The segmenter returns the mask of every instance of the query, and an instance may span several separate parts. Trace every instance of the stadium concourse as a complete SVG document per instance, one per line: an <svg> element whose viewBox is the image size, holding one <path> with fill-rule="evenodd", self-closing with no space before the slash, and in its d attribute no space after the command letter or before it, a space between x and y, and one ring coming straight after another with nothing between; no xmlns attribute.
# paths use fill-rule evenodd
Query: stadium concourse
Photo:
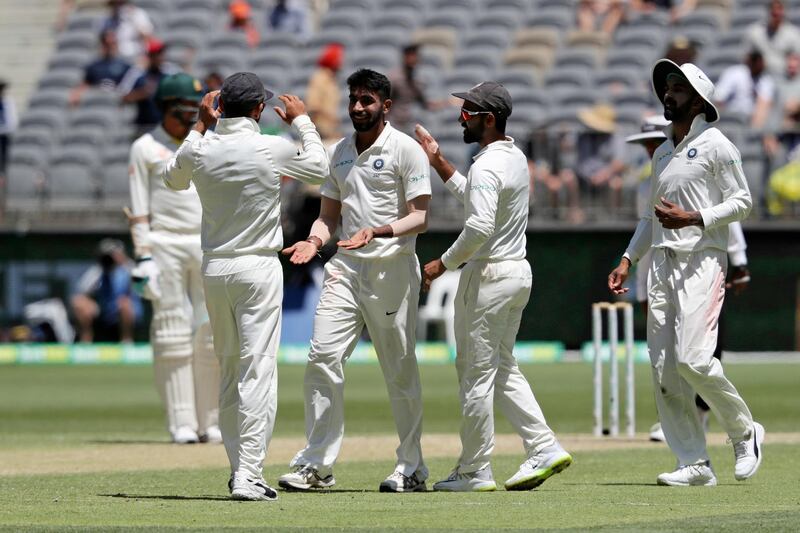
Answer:
<svg viewBox="0 0 800 533"><path fill-rule="evenodd" d="M678 41L697 51L695 61L716 81L725 69L744 61L750 27L768 17L768 1L698 0L696 9L673 21L668 11L626 12L617 26L589 31L579 28L576 0L335 0L328 2L298 2L312 29L307 35L272 29L273 2L266 0L249 0L247 31L231 24L228 0L135 0L151 20L148 38L134 64L162 42L165 63L204 79L212 72L226 75L239 70L255 71L272 91L304 95L322 48L335 41L345 47L340 79L357 67L369 67L388 73L399 67L402 47L410 42L419 44L421 56L417 75L429 100L445 100L450 92L492 78L506 85L515 100L509 133L529 156L534 177L532 218L541 226L633 222L641 154L625 154L619 191L588 185L580 172L586 156L578 134L588 129L618 137L636 130L643 116L657 110L648 79L651 65ZM108 26L108 9L104 1L64 1L59 15L57 2L3 2L10 18L18 18L40 34L59 19L51 50L34 88L15 87L15 72L2 69L21 105L20 124L13 136L4 197L5 227L37 229L68 228L124 231L125 221L119 211L127 201L127 154L134 132L135 105L123 104L120 86L114 91L91 87L75 102L74 91L84 80L84 69L97 55L99 30ZM754 221L776 216L796 220L797 202L791 199L768 210L767 202L775 196L768 182L769 174L783 164L786 155L766 154L763 143L765 130L748 129L748 118L724 111L720 127L740 147L755 202ZM440 141L447 154L463 169L471 159L455 121L456 109L446 105L417 110L416 115ZM442 186L434 179L432 228L453 228L459 218ZM561 171L577 170L580 198L576 206L561 179ZM19 55L27 43L20 32L9 32L2 40ZM786 1L786 23L800 19L800 2ZM281 131L278 119L265 112L262 125L266 131ZM343 124L348 121L344 100L338 107ZM595 129L598 116L605 121L605 129ZM596 121L583 120L588 109ZM37 26L25 10L36 13ZM28 65L26 76L36 76Z"/></svg>

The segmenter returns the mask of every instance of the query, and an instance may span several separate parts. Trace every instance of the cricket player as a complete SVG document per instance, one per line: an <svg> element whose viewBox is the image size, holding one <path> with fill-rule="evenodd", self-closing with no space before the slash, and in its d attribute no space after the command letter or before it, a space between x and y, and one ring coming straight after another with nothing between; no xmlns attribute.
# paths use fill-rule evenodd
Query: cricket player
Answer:
<svg viewBox="0 0 800 533"><path fill-rule="evenodd" d="M421 386L415 352L415 335L420 283L419 265L415 252L416 234L425 231L431 190L428 159L415 140L395 129L384 119L391 107L389 80L382 74L365 68L349 76L349 114L356 133L335 144L330 161L331 175L322 187L320 215L313 224L308 238L284 250L294 264L307 263L335 233L341 217L341 236L338 253L326 264L321 296L315 315L311 347L304 380L307 445L290 461L291 472L280 477L278 485L289 490L311 490L335 485L332 469L341 447L344 430L344 364L353 351L365 325L374 344L387 387L400 443L395 470L378 486L381 492L425 491L428 472L423 460L420 442L422 422Z"/></svg>
<svg viewBox="0 0 800 533"><path fill-rule="evenodd" d="M459 116L465 143L478 143L481 147L466 177L456 171L439 150L438 143L418 124L417 135L432 165L448 189L464 205L465 225L457 239L443 255L424 266L424 289L447 270L456 270L465 262L455 300L456 368L459 381L462 416L461 434L462 452L456 467L448 478L435 484L434 491L496 491L489 458L494 448L494 400L522 438L527 457L516 474L505 482L506 490L531 490L570 465L573 458L561 447L546 421L530 387L517 365L513 352L523 310L529 300L532 284L531 268L526 258L526 232L529 204L529 175L526 157L505 134L507 120L512 111L512 100L507 90L498 83L487 81L452 96L465 100Z"/></svg>
<svg viewBox="0 0 800 533"><path fill-rule="evenodd" d="M735 455L735 479L742 480L752 477L761 463L764 427L754 421L747 406L733 385L725 376L720 362L712 356L717 340L719 315L725 295L725 274L727 267L728 224L744 219L750 212L752 200L743 171L739 151L713 124L720 117L711 99L715 86L698 67L690 63L679 66L664 58L655 64L652 74L653 87L664 108L664 116L673 123L666 131L667 140L654 153L651 201L653 212L642 217L619 265L608 277L608 287L615 295L627 292L623 285L630 267L652 247L652 261L648 276L648 346L652 367L656 402L663 431L668 444L678 460L677 470L658 475L657 483L663 486L716 485L717 481L707 453L705 435L694 402L695 391L708 403L732 441Z"/></svg>
<svg viewBox="0 0 800 533"><path fill-rule="evenodd" d="M747 267L746 244L740 221L729 224L729 233L728 252L731 269L726 289L733 288L735 296L746 288L749 281L749 271ZM651 161L656 149L667 139L664 130L670 123L661 114L646 117L639 133L628 136L625 140L630 144L638 144L644 147ZM651 253L649 249L638 261L636 271L636 298L642 305L645 315L647 314L647 277L651 262ZM637 208L640 218L648 214L652 208L650 204L652 163L648 162L639 173L643 179L637 194ZM710 407L696 394L695 401L704 431L708 431ZM660 422L656 422L650 429L649 437L651 441L660 442L666 441ZM721 360L722 348L719 334L713 357Z"/></svg>
<svg viewBox="0 0 800 533"><path fill-rule="evenodd" d="M323 144L300 99L291 95L279 96L286 109L274 108L282 120L294 128L303 141L301 151L282 137L261 135L258 123L267 101L271 96L254 73L238 72L226 78L220 91L207 94L202 102L198 121L168 165L164 178L170 189L185 190L194 182L202 205L202 271L216 354L221 366L220 426L231 469L229 487L233 500L275 500L278 494L263 480L262 465L274 426L277 397L277 372L276 361L280 335L283 276L277 253L283 244L280 220L280 182L283 175L312 184L321 184L328 173L328 160ZM219 95L218 109L213 108L213 100Z"/></svg>
<svg viewBox="0 0 800 533"><path fill-rule="evenodd" d="M194 187L175 192L166 187L161 176L166 165L195 122L203 90L200 81L183 72L165 77L158 86L156 100L163 112L162 124L134 141L130 154L129 175L132 212L129 220L137 265L132 272L135 287L152 302L153 314L150 329L150 338L154 356L155 383L166 409L168 428L174 443L222 442L218 423L219 389L219 365L214 354L200 271L201 263L200 235L201 227L201 204Z"/></svg>

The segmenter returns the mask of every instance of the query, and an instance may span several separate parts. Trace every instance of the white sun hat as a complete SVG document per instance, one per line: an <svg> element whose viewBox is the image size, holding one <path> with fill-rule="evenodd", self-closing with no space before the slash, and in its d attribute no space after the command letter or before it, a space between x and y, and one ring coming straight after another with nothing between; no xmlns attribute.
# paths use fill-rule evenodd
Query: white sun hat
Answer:
<svg viewBox="0 0 800 533"><path fill-rule="evenodd" d="M671 123L661 115L651 115L643 120L640 133L634 134L626 137L625 141L628 143L639 143L647 140L656 139L666 140L664 129Z"/></svg>
<svg viewBox="0 0 800 533"><path fill-rule="evenodd" d="M663 103L666 86L666 81L669 74L676 74L686 79L691 86L701 97L705 102L705 114L707 122L711 123L716 122L719 118L718 110L712 102L712 98L715 88L713 83L703 71L695 65L691 63L685 63L680 66L673 62L667 59L660 59L654 66L652 72L652 82L653 88L660 101Z"/></svg>

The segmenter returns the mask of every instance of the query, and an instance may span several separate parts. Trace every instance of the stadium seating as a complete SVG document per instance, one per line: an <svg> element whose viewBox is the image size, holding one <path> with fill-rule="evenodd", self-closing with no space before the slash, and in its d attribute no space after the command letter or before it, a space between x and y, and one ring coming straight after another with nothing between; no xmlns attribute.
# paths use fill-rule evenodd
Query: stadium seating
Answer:
<svg viewBox="0 0 800 533"><path fill-rule="evenodd" d="M515 101L514 118L509 124L522 146L531 130L546 125L580 129L575 110L603 101L614 105L621 132L637 129L642 113L655 107L649 80L650 67L678 32L701 44L697 61L715 80L725 67L742 62L744 35L750 25L765 18L767 3L741 0L698 0L696 10L672 25L665 11L636 15L631 13L612 35L576 30L574 3L561 0L397 0L332 0L314 35L304 42L293 35L268 30L265 17L271 4L270 0L249 0L262 40L252 49L242 34L228 31L227 0L133 0L151 14L158 37L167 42L167 58L202 77L213 70L226 75L238 70L254 70L272 91L303 94L324 45L337 41L345 47L345 64L340 80L355 68L371 67L388 73L400 64L400 47L413 41L422 45L419 77L425 80L429 98L438 100L490 77L507 86ZM77 108L69 109L68 94L83 78L83 67L97 54L99 25L104 12L91 9L74 12L59 35L45 70L22 118L10 164L8 194L16 207L44 201L50 209L84 208L99 197L109 209L118 209L127 195L126 155L130 144L132 107L120 105L118 93L99 90L85 91ZM455 109L428 112L425 118L460 168L466 168L470 153L461 140L461 130L455 126ZM724 126L738 133L741 122L728 117ZM264 124L279 124L273 113L264 113ZM434 203L450 201L447 194L434 196ZM343 121L348 120L345 102L340 109Z"/></svg>

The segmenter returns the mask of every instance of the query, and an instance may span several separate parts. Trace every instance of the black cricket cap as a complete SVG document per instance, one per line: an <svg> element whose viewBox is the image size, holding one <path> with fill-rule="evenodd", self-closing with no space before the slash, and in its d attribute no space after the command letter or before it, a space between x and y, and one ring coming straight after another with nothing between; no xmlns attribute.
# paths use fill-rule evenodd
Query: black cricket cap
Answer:
<svg viewBox="0 0 800 533"><path fill-rule="evenodd" d="M504 117L510 116L512 111L512 100L510 94L504 86L496 82L490 81L486 81L474 86L466 92L462 92L452 93L452 95L477 105L484 110L493 112Z"/></svg>
<svg viewBox="0 0 800 533"><path fill-rule="evenodd" d="M250 105L255 106L273 97L273 93L265 89L263 84L259 78L253 72L237 72L227 77L224 81L221 89L220 98L227 106L236 105Z"/></svg>

